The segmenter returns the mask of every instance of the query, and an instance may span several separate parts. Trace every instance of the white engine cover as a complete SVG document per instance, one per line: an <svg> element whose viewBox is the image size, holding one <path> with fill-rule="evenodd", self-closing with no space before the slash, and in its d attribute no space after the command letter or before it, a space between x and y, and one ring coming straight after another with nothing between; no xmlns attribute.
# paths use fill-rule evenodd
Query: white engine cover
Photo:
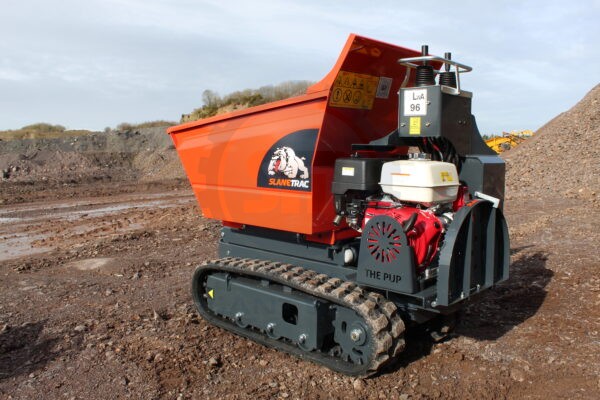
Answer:
<svg viewBox="0 0 600 400"><path fill-rule="evenodd" d="M436 203L453 202L456 198L459 185L458 173L454 164L445 162L425 160L400 160L383 163L380 182L383 192L394 196L402 201L431 205Z"/></svg>

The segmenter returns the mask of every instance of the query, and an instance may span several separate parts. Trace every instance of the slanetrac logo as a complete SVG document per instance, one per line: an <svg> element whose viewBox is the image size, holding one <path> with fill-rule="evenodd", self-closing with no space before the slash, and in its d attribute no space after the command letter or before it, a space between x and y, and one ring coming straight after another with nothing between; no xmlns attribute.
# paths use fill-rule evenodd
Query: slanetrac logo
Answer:
<svg viewBox="0 0 600 400"><path fill-rule="evenodd" d="M261 164L257 179L257 186L276 189L282 189L304 191L311 191L311 167L315 144L318 133L318 129L307 129L294 132L285 136L276 142L268 151L265 155Z"/></svg>
<svg viewBox="0 0 600 400"><path fill-rule="evenodd" d="M269 186L283 187L309 188L309 172L304 162L307 158L303 157L298 157L295 152L291 147L282 147L276 149L271 158L268 168L268 175L276 177L269 178L268 182Z"/></svg>

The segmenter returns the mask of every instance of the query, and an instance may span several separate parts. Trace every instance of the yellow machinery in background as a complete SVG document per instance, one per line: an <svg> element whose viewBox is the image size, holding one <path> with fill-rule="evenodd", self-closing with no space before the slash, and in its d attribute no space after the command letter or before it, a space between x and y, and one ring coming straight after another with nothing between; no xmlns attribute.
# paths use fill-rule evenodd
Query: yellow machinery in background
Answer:
<svg viewBox="0 0 600 400"><path fill-rule="evenodd" d="M534 132L530 130L522 130L524 131L519 131L503 132L501 136L495 136L489 139L485 140L485 143L493 150L498 153L509 150L517 146L525 140L533 136Z"/></svg>

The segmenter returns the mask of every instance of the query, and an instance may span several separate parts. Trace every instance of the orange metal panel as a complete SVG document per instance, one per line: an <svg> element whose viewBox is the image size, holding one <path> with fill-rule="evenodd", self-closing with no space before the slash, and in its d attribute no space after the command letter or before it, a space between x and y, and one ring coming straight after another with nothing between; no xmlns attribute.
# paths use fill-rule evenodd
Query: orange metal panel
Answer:
<svg viewBox="0 0 600 400"><path fill-rule="evenodd" d="M322 123L325 105L325 96L295 103L293 107L269 109L243 117L218 120L211 124L204 124L202 129L193 129L182 135L175 134L178 152L205 216L245 224L281 229L283 222L288 230L300 232L312 232L312 196L310 192L300 192L281 189L268 189L258 188L256 184L261 162L273 143L292 132L308 128L318 129Z"/></svg>
<svg viewBox="0 0 600 400"><path fill-rule="evenodd" d="M398 58L418 56L418 52L355 35L350 35L335 66L325 78L308 89L305 95L173 127L167 130L172 137L195 194L205 216L239 224L244 224L301 233L309 235L340 230L332 224L334 210L331 184L335 159L349 156L352 143L364 143L382 137L397 127L398 90L405 75L405 68L397 64ZM292 134L308 130L318 132L313 154L299 154L299 158L313 161L307 166L307 188L300 190L284 185L294 183L277 170L278 162L272 159L267 176L267 163L279 144ZM260 184L271 179L281 179L279 187Z"/></svg>

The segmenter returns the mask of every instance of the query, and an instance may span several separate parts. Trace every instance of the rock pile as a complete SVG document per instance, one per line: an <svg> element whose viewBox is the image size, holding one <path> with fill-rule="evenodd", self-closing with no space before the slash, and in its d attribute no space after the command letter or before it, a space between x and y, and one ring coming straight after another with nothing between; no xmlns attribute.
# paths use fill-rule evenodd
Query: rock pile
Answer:
<svg viewBox="0 0 600 400"><path fill-rule="evenodd" d="M506 187L507 198L536 198L547 199L559 197L570 197L597 204L600 200L600 85L596 85L581 101L568 111L560 114L538 130L535 136L516 148L503 154L507 165Z"/></svg>
<svg viewBox="0 0 600 400"><path fill-rule="evenodd" d="M94 181L161 181L173 179L184 179L185 175L178 159L170 138L165 131L167 127L157 127L123 131L99 132L84 136L47 139L31 139L4 141L0 142L0 179L5 182L34 182L79 183Z"/></svg>

